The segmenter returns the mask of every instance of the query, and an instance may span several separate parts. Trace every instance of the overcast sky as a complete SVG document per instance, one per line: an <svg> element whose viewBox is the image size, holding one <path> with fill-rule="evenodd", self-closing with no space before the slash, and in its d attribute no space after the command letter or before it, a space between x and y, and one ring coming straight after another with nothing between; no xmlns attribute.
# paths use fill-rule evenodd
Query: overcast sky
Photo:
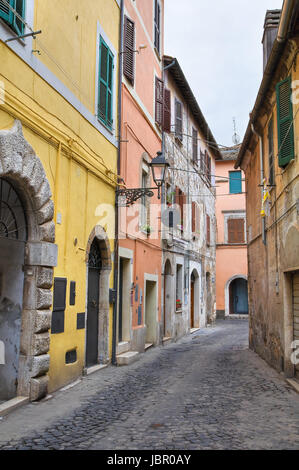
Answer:
<svg viewBox="0 0 299 470"><path fill-rule="evenodd" d="M211 130L218 143L229 146L233 145L232 138L234 133L233 126L233 117L236 117L237 132L242 140L246 129L249 118L249 113L253 108L262 77L262 39L265 14L267 9L281 9L284 0L165 0L165 54L177 58Z"/></svg>

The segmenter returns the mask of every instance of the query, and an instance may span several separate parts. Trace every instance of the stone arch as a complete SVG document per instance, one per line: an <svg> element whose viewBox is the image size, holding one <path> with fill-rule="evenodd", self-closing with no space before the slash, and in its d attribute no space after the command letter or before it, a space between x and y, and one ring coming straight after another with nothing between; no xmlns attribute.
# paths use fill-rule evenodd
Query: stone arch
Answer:
<svg viewBox="0 0 299 470"><path fill-rule="evenodd" d="M106 231L98 224L92 231L89 237L86 252L86 263L88 267L90 249L94 240L97 240L101 253L102 265L100 277L99 294L100 300L99 304L98 317L98 364L105 364L109 362L109 306L110 308L109 300L109 295L110 275L112 267L111 251L108 237ZM87 270L87 292L88 290L88 268ZM86 313L88 310L87 305L86 307Z"/></svg>
<svg viewBox="0 0 299 470"><path fill-rule="evenodd" d="M246 275L242 274L238 274L231 277L231 278L227 280L225 287L225 316L228 316L230 313L230 303L229 298L230 286L233 281L237 279L243 279L247 281L248 283L248 279Z"/></svg>
<svg viewBox="0 0 299 470"><path fill-rule="evenodd" d="M190 277L190 284L189 282L190 288L190 328L200 328L200 277L197 269L194 267L191 272Z"/></svg>
<svg viewBox="0 0 299 470"><path fill-rule="evenodd" d="M27 241L25 245L24 268L24 280L23 301L21 311L21 326L20 349L18 368L18 378L17 395L27 396L32 401L39 399L47 394L48 386L48 374L50 359L49 354L52 298L53 270L57 263L57 247L54 243L55 239L54 208L50 186L43 165L31 146L24 138L21 122L16 120L11 129L0 131L0 178L6 179L16 190L23 204L27 220L28 230Z"/></svg>
<svg viewBox="0 0 299 470"><path fill-rule="evenodd" d="M166 256L164 261L163 276L163 310L162 333L162 338L169 337L173 337L173 320L175 312L174 302L175 290L175 283L174 270L173 263L170 257Z"/></svg>

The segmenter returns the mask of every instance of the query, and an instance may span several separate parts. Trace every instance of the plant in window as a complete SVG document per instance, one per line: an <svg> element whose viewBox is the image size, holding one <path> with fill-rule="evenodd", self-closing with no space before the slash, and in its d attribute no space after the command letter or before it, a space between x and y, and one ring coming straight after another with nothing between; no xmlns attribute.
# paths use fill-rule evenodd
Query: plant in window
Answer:
<svg viewBox="0 0 299 470"><path fill-rule="evenodd" d="M176 310L180 310L182 307L182 303L180 299L176 299Z"/></svg>

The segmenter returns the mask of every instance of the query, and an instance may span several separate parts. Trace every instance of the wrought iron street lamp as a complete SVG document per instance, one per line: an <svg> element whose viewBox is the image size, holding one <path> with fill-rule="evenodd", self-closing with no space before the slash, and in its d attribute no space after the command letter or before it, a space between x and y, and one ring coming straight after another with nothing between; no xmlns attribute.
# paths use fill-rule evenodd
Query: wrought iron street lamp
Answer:
<svg viewBox="0 0 299 470"><path fill-rule="evenodd" d="M160 199L160 191L163 184L165 180L166 172L169 166L169 164L165 159L161 151L159 151L156 156L149 165L152 170L153 179L157 187L151 188L125 188L117 190L117 195L125 198L124 206L129 206L133 204L139 199L145 196L149 197L153 197L154 194L153 191L158 189L158 199Z"/></svg>
<svg viewBox="0 0 299 470"><path fill-rule="evenodd" d="M153 179L158 189L158 199L160 199L160 191L162 186L165 181L166 172L169 166L169 164L165 159L163 154L161 151L157 152L157 156L151 161L150 166L152 170Z"/></svg>

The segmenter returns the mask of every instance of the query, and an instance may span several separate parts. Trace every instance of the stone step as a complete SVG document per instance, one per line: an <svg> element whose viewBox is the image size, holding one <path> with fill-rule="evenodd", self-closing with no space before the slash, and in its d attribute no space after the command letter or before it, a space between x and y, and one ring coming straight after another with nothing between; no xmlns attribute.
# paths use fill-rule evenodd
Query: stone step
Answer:
<svg viewBox="0 0 299 470"><path fill-rule="evenodd" d="M117 346L117 355L119 355L129 351L130 349L130 343L126 341L122 341L124 342L119 342Z"/></svg>
<svg viewBox="0 0 299 470"><path fill-rule="evenodd" d="M1 403L0 408L0 416L4 416L15 409L29 402L29 398L28 397L18 396L12 399Z"/></svg>
<svg viewBox="0 0 299 470"><path fill-rule="evenodd" d="M145 343L144 351L145 349L145 351L153 346L153 343Z"/></svg>
<svg viewBox="0 0 299 470"><path fill-rule="evenodd" d="M127 352L126 352L116 356L117 362L118 365L120 366L124 365L128 365L134 362L138 359L139 359L139 352L137 351L129 351Z"/></svg>

